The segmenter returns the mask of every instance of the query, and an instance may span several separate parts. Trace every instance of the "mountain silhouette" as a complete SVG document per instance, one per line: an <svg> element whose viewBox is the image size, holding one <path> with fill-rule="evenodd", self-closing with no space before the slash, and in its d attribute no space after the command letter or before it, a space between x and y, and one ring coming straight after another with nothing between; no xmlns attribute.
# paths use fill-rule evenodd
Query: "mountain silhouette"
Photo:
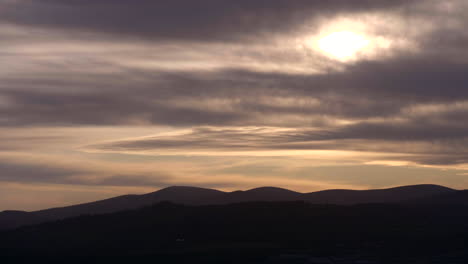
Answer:
<svg viewBox="0 0 468 264"><path fill-rule="evenodd" d="M301 193L292 191L285 189L273 187L262 187L244 191L237 191L226 193L222 196L218 197L221 198L213 204L223 204L243 202L254 201L287 201L302 200Z"/></svg>
<svg viewBox="0 0 468 264"><path fill-rule="evenodd" d="M414 200L422 202L433 197L458 193L457 191L446 187L435 185L414 185L386 189L370 190L330 190L307 193L301 193L274 187L264 187L243 191L226 192L204 188L180 186L168 187L155 192L141 195L125 195L99 201L58 208L49 209L31 212L7 211L0 213L0 229L6 229L56 220L82 215L92 215L110 213L126 210L140 208L164 201L185 205L212 205L229 204L242 202L267 201L273 202L288 201L302 201L315 204L349 205L373 203L396 203ZM455 200L457 198L445 198Z"/></svg>
<svg viewBox="0 0 468 264"><path fill-rule="evenodd" d="M404 186L386 189L368 190L328 190L310 193L303 195L303 200L313 203L324 204L330 204L349 205L367 203L395 203L408 201L416 199L422 199L442 194L455 193L458 191L443 186L426 184L427 185L420 185Z"/></svg>

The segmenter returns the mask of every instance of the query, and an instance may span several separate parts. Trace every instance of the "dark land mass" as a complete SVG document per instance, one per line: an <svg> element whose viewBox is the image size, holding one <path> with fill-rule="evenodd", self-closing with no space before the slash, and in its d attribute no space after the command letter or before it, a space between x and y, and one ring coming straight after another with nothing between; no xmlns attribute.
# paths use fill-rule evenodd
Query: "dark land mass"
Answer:
<svg viewBox="0 0 468 264"><path fill-rule="evenodd" d="M440 205L436 206L416 205L369 204L345 206L341 205L315 205L300 201L296 202L250 202L226 205L188 206L164 202L140 209L109 214L83 216L21 228L0 233L0 255L14 257L68 257L81 256L134 258L139 257L150 257L156 260L184 263L461 263L468 261L468 207L461 205Z"/></svg>
<svg viewBox="0 0 468 264"><path fill-rule="evenodd" d="M118 260L134 261L141 257L157 263L387 263L468 263L468 191L447 191L403 201L383 203L337 204L316 204L304 201L285 201L243 202L224 204L201 205L177 204L173 202L160 202L141 208L105 214L85 215L0 232L0 256L12 259L46 257L68 261L83 258L96 259L102 262ZM269 192L287 195L288 191L276 189L263 189ZM250 199L255 190L236 194ZM22 212L9 212L16 215Z"/></svg>
<svg viewBox="0 0 468 264"><path fill-rule="evenodd" d="M224 192L211 189L178 186L170 187L151 193L140 195L126 195L94 202L59 208L55 208L32 212L6 211L0 213L0 230L13 228L83 215L111 213L126 210L140 208L164 201L186 205L216 205L258 201L304 201L309 203L318 204L352 205L366 203L394 203L427 198L442 194L451 194L457 191L446 187L435 185L413 185L386 189L357 191L353 190L330 190L308 193L300 193L284 189L272 187L265 187L244 191Z"/></svg>

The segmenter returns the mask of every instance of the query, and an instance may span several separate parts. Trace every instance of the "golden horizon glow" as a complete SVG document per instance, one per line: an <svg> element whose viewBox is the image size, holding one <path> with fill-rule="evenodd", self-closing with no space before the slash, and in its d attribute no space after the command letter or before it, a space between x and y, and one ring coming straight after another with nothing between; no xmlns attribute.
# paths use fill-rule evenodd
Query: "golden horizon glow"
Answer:
<svg viewBox="0 0 468 264"><path fill-rule="evenodd" d="M318 46L322 52L333 58L344 61L351 59L356 56L358 52L366 48L370 44L370 40L369 40L362 35L349 31L340 31L338 32L334 32L323 37L318 40Z"/></svg>

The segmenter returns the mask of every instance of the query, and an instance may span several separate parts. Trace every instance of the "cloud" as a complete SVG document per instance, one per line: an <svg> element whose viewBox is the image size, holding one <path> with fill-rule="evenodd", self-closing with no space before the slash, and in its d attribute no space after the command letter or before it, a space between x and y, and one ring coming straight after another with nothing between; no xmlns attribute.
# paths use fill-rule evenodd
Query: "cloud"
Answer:
<svg viewBox="0 0 468 264"><path fill-rule="evenodd" d="M305 156L324 155L323 151L333 151L338 159L341 151L348 152L369 162L382 161L402 161L408 164L437 165L460 165L468 163L468 153L465 149L468 144L467 132L452 131L445 126L438 131L426 126L421 127L417 126L404 127L398 124L387 124L379 125L361 124L334 128L336 131L322 131L314 129L289 129L268 127L220 128L200 127L183 133L131 139L103 143L85 147L85 150L91 151L115 153L139 153L149 155L159 154L192 155L213 155L292 156L300 155ZM382 154L365 157L365 152Z"/></svg>
<svg viewBox="0 0 468 264"><path fill-rule="evenodd" d="M0 161L0 181L28 183L66 184L86 186L162 186L180 184L229 187L265 183L251 175L268 174L275 171L274 166L286 168L297 155L314 156L323 163L394 164L461 168L468 163L467 143L468 127L463 121L468 114L468 58L465 51L468 38L465 29L468 25L466 1L350 0L315 1L307 0L202 0L198 1L58 0L0 0L0 119L1 151L20 153L60 155L73 160L79 154L91 159L126 160L126 165L89 163L89 169L74 165L55 166L57 161L38 163ZM335 61L317 50L314 43L323 35L342 30L355 31L374 42L374 49L348 62ZM248 154L263 158L273 154L284 158L260 164L240 165L233 175L203 177L204 168L222 169L216 155L230 155L241 161ZM140 162L154 154L176 156L141 169ZM194 165L187 161L186 154L205 160ZM274 182L286 184L288 177L275 175ZM162 126L167 134L160 134Z"/></svg>
<svg viewBox="0 0 468 264"><path fill-rule="evenodd" d="M0 169L2 172L0 175L0 182L25 183L47 184L70 185L93 186L124 186L161 188L169 185L172 177L169 173L159 172L153 171L139 174L135 171L133 174L125 172L116 172L111 169L104 166L105 164L94 163L94 167L89 169L73 164L63 165L60 160L55 160L56 164L45 162L22 160L13 159L10 157L0 160Z"/></svg>
<svg viewBox="0 0 468 264"><path fill-rule="evenodd" d="M22 125L26 124L45 125L113 124L204 125L249 125L299 126L320 122L325 123L331 119L358 120L373 118L405 118L405 111L413 106L440 104L448 105L468 100L466 65L452 62L406 59L401 59L382 62L363 62L348 67L345 71L326 74L303 75L226 70L210 72L135 73L131 72L123 73L115 80L102 76L95 77L76 74L71 81L64 74L60 82L49 77L37 80L26 76L23 80L11 80L0 89L0 94L9 100L9 106L0 109L0 125ZM464 114L467 109L454 109L452 119ZM47 89L34 89L42 83L48 83ZM22 89L9 89L8 86L22 86ZM126 78L136 80L127 84ZM447 112L444 117L449 118L451 114Z"/></svg>
<svg viewBox="0 0 468 264"><path fill-rule="evenodd" d="M304 22L312 19L325 17L339 13L367 12L377 10L383 10L388 11L408 4L409 0L356 0L351 3L345 0L321 1L299 0L292 1L288 0L240 0L236 1L224 0L217 0L185 1L181 0L163 1L140 0L136 2L130 2L123 0L106 0L97 2L86 0L52 0L38 1L21 0L0 2L4 9L0 21L17 24L38 27L46 27L64 30L87 31L158 40L223 41L241 39L246 37L255 38L273 33L290 32L304 26Z"/></svg>
<svg viewBox="0 0 468 264"><path fill-rule="evenodd" d="M32 165L26 166L20 164L16 164L9 162L0 162L0 168L2 172L0 176L0 181L28 182L61 182L60 178L64 178L73 175L79 172L75 170L56 168L52 168L48 166L36 166Z"/></svg>
<svg viewBox="0 0 468 264"><path fill-rule="evenodd" d="M452 35L468 24L462 10L463 2L453 0L444 5L434 1L352 1L339 0L329 1L223 1L205 0L196 2L178 1L141 1L137 4L121 0L92 2L84 0L4 1L0 2L4 24L1 29L13 43L8 42L1 54L5 62L0 68L0 126L158 125L175 126L267 126L309 128L314 127L334 131L335 125L355 123L343 137L349 137L352 132L367 128L378 130L373 120L416 119L407 110L414 106L441 104L448 105L467 100L467 64L461 49L465 38L463 34ZM366 58L347 65L329 61L322 55L298 49L296 39L287 37L263 38L258 32L288 32L297 25L312 27L311 32L341 17L369 22L376 36L403 36L416 42L417 50L400 50L390 57ZM462 117L466 112L462 109L424 117L450 120ZM241 34L262 38L261 44L241 39L235 43L220 40L227 37L237 38ZM458 132L458 127L447 123L447 135ZM327 18L308 23L306 17L323 17ZM389 9L398 13L390 16L393 23L387 23ZM177 40L194 40L199 37L200 43L186 43ZM78 31L93 31L93 35L80 35ZM120 42L108 39L108 33L119 38ZM138 36L139 40L127 40L126 35ZM401 30L408 23L419 27ZM413 124L424 126L428 123L419 120ZM371 19L365 12L374 12ZM69 35L55 29L65 29Z"/></svg>

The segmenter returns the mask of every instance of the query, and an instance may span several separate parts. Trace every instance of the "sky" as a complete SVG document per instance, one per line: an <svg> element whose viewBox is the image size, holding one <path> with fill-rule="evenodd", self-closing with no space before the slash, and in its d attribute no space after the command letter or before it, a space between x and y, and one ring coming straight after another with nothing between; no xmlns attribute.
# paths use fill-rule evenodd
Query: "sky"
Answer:
<svg viewBox="0 0 468 264"><path fill-rule="evenodd" d="M206 187L229 191L265 186L275 186L303 192L331 189L371 189L423 183L438 184L458 189L468 188L468 42L468 2L464 0L217 0L0 0L0 209L33 210L91 201L131 193L144 193L175 185Z"/></svg>

